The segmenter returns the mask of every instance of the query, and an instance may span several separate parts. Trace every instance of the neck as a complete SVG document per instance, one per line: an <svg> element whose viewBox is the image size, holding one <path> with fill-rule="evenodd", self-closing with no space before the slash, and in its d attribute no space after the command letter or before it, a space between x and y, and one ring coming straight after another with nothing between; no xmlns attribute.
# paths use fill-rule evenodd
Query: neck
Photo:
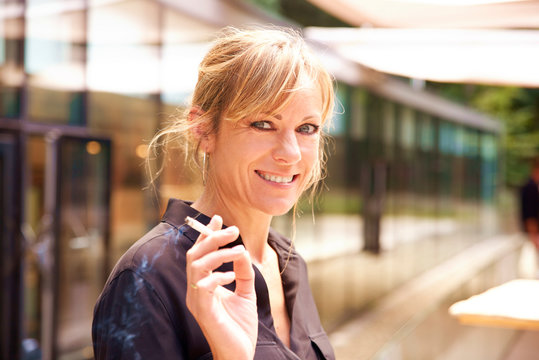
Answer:
<svg viewBox="0 0 539 360"><path fill-rule="evenodd" d="M221 216L225 225L229 226L234 225L238 227L245 247L249 253L254 264L262 264L266 256L267 252L270 248L267 241L272 216L261 212L257 210L249 209L228 199L226 201L215 192L211 192L206 188L203 193L192 205L193 208L211 217L216 214Z"/></svg>

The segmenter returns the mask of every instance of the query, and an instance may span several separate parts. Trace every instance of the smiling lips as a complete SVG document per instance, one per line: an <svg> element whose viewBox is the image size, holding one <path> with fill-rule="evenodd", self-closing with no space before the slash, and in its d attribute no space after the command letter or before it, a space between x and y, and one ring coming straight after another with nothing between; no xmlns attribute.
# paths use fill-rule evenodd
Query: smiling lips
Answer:
<svg viewBox="0 0 539 360"><path fill-rule="evenodd" d="M277 183L285 184L290 183L293 181L296 176L297 175L285 176L280 176L267 174L258 170L256 170L257 175L258 175L265 180Z"/></svg>

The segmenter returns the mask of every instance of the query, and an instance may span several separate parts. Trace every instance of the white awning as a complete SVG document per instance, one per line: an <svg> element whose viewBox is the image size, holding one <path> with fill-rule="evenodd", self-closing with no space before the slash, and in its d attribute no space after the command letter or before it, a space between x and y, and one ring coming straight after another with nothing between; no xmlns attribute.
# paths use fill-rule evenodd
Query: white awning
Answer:
<svg viewBox="0 0 539 360"><path fill-rule="evenodd" d="M478 83L500 85L511 85L529 87L539 87L539 30L426 29L321 28L311 27L305 29L304 35L312 41L321 43L333 49L342 56L362 65L382 72L411 78L443 82Z"/></svg>
<svg viewBox="0 0 539 360"><path fill-rule="evenodd" d="M516 28L531 29L539 27L539 1L535 0L308 0L313 4L354 26L370 25L377 27L418 28Z"/></svg>

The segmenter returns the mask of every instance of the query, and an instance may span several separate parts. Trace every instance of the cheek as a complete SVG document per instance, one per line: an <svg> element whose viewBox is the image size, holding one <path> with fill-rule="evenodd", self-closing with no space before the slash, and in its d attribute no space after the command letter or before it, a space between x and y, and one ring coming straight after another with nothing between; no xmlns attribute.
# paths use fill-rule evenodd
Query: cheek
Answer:
<svg viewBox="0 0 539 360"><path fill-rule="evenodd" d="M321 174L321 165L320 158L322 150L320 147L320 143L318 140L312 142L306 150L304 154L304 158L306 162L306 167L307 175L304 179L305 183L302 186L308 186L314 179L318 180Z"/></svg>
<svg viewBox="0 0 539 360"><path fill-rule="evenodd" d="M319 141L313 139L305 144L302 149L302 157L305 161L306 166L310 167L309 168L309 169L313 167L317 162L319 157L320 149Z"/></svg>

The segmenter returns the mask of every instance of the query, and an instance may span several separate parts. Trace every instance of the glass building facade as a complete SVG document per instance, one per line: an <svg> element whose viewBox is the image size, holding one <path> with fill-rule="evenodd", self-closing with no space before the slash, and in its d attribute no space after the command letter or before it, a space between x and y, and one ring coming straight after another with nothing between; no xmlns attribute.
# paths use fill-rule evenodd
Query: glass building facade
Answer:
<svg viewBox="0 0 539 360"><path fill-rule="evenodd" d="M240 1L203 1L195 8L190 1L112 0L0 0L0 222L2 229L1 358L12 359L42 355L43 359L92 359L91 332L93 305L112 266L125 250L158 221L167 197L194 199L202 188L200 174L181 165L181 154L171 152L164 160L168 166L157 184L158 194L147 190L143 164L149 139L182 108L196 81L197 66L215 32L223 26L270 22L279 23ZM313 205L307 200L302 201L297 224L296 246L309 262L320 262L327 258L364 249L375 252L388 251L406 241L415 241L458 231L482 231L480 216L494 202L498 176L498 131L494 128L465 124L451 113L433 114L405 101L399 102L367 86L350 85L343 81L337 87L338 104L330 134L327 188ZM320 309L326 324L361 306L362 302L341 304L333 313ZM274 220L274 226L290 236L291 214ZM325 302L315 289L316 302ZM410 229L403 237L402 226Z"/></svg>

